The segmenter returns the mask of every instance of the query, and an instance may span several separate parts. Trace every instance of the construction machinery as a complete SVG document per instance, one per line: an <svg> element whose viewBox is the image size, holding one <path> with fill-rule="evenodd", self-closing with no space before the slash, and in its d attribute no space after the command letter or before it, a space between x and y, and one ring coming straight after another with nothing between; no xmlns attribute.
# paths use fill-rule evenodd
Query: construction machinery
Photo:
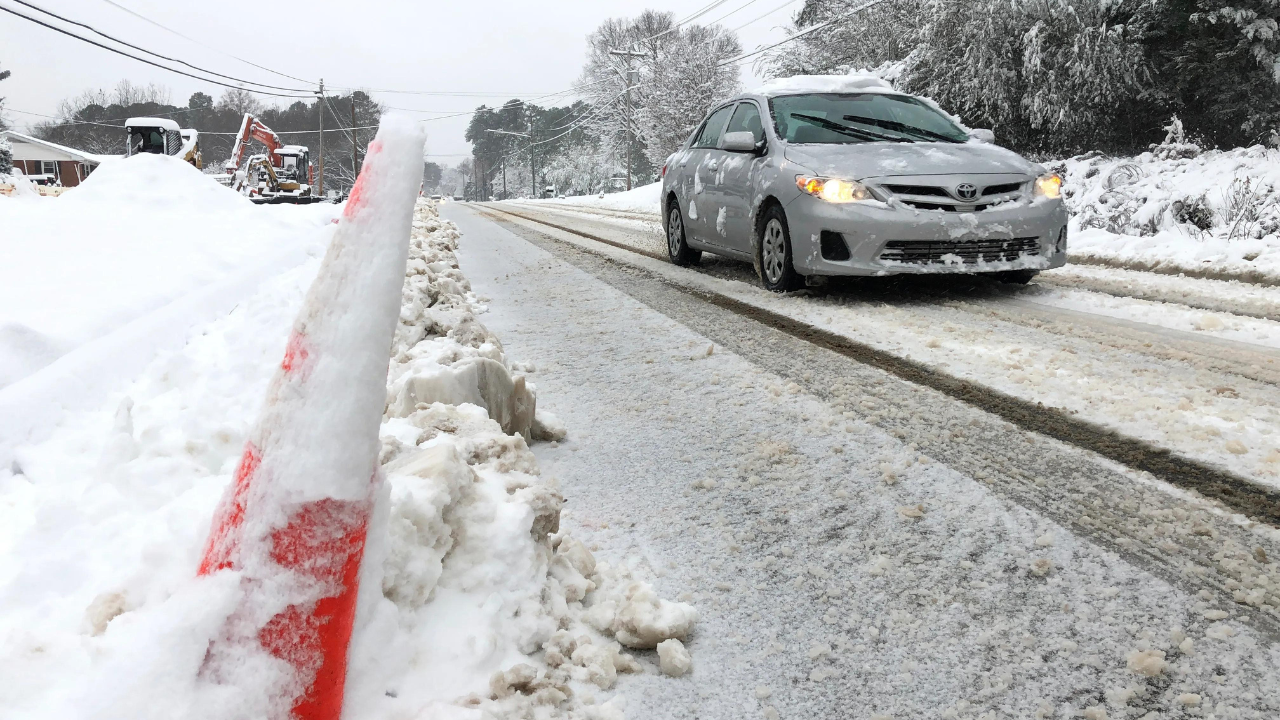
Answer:
<svg viewBox="0 0 1280 720"><path fill-rule="evenodd" d="M300 203L322 202L323 198L312 193L313 171L308 147L297 145L284 145L277 134L260 120L246 113L225 169L232 179L231 187L258 203ZM264 145L268 153L246 156L250 142L255 140Z"/></svg>
<svg viewBox="0 0 1280 720"><path fill-rule="evenodd" d="M198 169L203 169L202 155L200 150L198 132L193 129L181 129L177 123L171 119L144 117L136 117L127 119L125 127L128 140L126 154L127 158L139 154L158 154L180 157Z"/></svg>

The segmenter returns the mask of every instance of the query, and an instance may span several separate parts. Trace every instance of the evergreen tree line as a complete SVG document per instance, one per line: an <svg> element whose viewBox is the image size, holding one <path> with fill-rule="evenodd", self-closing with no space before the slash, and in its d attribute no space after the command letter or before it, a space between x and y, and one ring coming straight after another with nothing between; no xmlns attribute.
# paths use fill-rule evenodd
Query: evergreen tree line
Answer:
<svg viewBox="0 0 1280 720"><path fill-rule="evenodd" d="M973 127L991 127L1003 144L1022 151L1062 154L1094 149L1131 154L1161 140L1172 116L1178 116L1190 137L1208 148L1280 143L1280 2L1271 0L889 0L783 46L766 56L758 66L767 75L816 74L878 68L904 90L929 96ZM792 30L799 33L850 11L848 0L807 0L794 19Z"/></svg>

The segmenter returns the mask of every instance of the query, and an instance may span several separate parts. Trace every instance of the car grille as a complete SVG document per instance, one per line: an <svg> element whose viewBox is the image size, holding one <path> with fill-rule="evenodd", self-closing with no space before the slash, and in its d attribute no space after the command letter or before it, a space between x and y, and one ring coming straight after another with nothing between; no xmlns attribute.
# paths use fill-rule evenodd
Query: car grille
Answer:
<svg viewBox="0 0 1280 720"><path fill-rule="evenodd" d="M920 209L927 210L939 210L949 212L961 212L960 207L964 208L963 212L980 212L990 207L990 204L963 205L949 204L942 204L906 199L901 201L907 205Z"/></svg>
<svg viewBox="0 0 1280 720"><path fill-rule="evenodd" d="M889 241L878 255L881 261L915 264L926 264L943 263L943 256L952 255L960 258L964 264L977 264L980 260L988 262L1004 262L1016 260L1023 255L1039 255L1039 240L1035 236L1009 239L992 239L965 241Z"/></svg>
<svg viewBox="0 0 1280 720"><path fill-rule="evenodd" d="M950 197L942 188L938 187L911 185L885 185L884 187L894 194L899 195L933 196L946 197Z"/></svg>
<svg viewBox="0 0 1280 720"><path fill-rule="evenodd" d="M984 186L974 200L967 201L957 200L943 187L935 186L900 184L886 184L881 187L895 195L904 204L918 209L951 212L981 212L999 203L1013 199L1008 197L996 197L1019 192L1023 185L1022 181ZM985 198L986 202L977 202L978 198Z"/></svg>
<svg viewBox="0 0 1280 720"><path fill-rule="evenodd" d="M1018 182L1012 183L1000 184L983 187L982 196L988 196L1008 193L1017 191L1022 187L1022 183Z"/></svg>

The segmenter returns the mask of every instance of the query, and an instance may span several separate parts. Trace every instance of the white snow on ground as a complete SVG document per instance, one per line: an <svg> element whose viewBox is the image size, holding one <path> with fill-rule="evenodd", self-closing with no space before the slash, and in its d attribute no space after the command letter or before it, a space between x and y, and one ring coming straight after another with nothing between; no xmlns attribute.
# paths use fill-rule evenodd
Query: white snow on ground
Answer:
<svg viewBox="0 0 1280 720"><path fill-rule="evenodd" d="M175 158L145 155L102 165L85 183L57 198L0 197L0 367L0 466L9 465L14 440L39 440L54 423L60 408L97 408L106 392L142 372L158 351L181 347L191 327L221 316L255 291L263 281L323 250L340 207L326 203L306 206L256 206Z"/></svg>
<svg viewBox="0 0 1280 720"><path fill-rule="evenodd" d="M1187 306L1274 318L1280 318L1280 287L1231 281L1184 277L1117 268L1075 264L1071 264L1042 274L1035 281L1040 286L1070 287L1107 293L1119 297L1128 297L1183 304Z"/></svg>
<svg viewBox="0 0 1280 720"><path fill-rule="evenodd" d="M618 673L641 669L616 643L642 648L689 635L697 613L687 605L661 600L626 568L597 563L585 547L557 529L560 500L553 481L543 480L525 440L489 418L503 407L524 411L528 434L564 438L556 418L535 412L533 388L475 316L480 309L453 257L458 233L426 203L418 203L382 433L390 489L370 526L347 689L347 714L362 718L557 717L608 720L621 718L621 702L593 696L613 687ZM269 279L230 313L206 325L196 320L187 345L162 354L96 409L68 413L46 441L17 448L15 467L0 469L0 678L0 708L22 718L262 718L281 677L269 658L258 657L218 679L202 674L207 651L242 596L236 572L195 577L213 510L228 483L319 260L314 259ZM454 390L486 404L434 402ZM216 229L238 233L242 228L225 218ZM410 386L415 403L397 404Z"/></svg>
<svg viewBox="0 0 1280 720"><path fill-rule="evenodd" d="M0 197L0 252L5 260L0 266L0 387L21 379L69 350L105 334L180 297L220 281L252 271L254 266L280 257L297 264L307 243L316 241L316 230L336 217L340 208L331 204L259 207L185 163L167 156L143 155L104 165L78 187L57 198Z"/></svg>
<svg viewBox="0 0 1280 720"><path fill-rule="evenodd" d="M1041 292L1021 294L1026 301L1098 315L1150 324L1155 327L1192 332L1207 337L1213 337L1272 348L1280 348L1280 322L1193 308L1180 304L1113 296L1103 293L1072 289L1047 288Z"/></svg>
<svg viewBox="0 0 1280 720"><path fill-rule="evenodd" d="M1193 146L1173 144L1132 158L1106 157L1096 153L1065 160L1065 200L1072 211L1070 253L1074 257L1163 270L1244 275L1273 282L1280 279L1280 150L1256 147L1198 153Z"/></svg>
<svg viewBox="0 0 1280 720"><path fill-rule="evenodd" d="M636 187L629 191L607 194L602 197L595 195L576 196L559 199L525 200L521 202L526 202L549 206L564 205L639 213L650 213L656 216L660 213L661 181Z"/></svg>

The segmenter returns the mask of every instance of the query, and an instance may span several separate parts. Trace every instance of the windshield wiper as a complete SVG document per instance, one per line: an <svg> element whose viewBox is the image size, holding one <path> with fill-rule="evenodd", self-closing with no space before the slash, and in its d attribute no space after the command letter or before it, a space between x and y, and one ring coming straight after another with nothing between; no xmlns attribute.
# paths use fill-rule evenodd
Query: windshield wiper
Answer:
<svg viewBox="0 0 1280 720"><path fill-rule="evenodd" d="M841 124L819 116L791 113L790 117L813 123L830 130L864 140L882 140L892 142L900 142L911 143L916 142L909 138L886 135Z"/></svg>
<svg viewBox="0 0 1280 720"><path fill-rule="evenodd" d="M844 115L844 120L864 123L922 138L952 143L959 143L963 141L924 129L912 126L896 121L853 115Z"/></svg>

